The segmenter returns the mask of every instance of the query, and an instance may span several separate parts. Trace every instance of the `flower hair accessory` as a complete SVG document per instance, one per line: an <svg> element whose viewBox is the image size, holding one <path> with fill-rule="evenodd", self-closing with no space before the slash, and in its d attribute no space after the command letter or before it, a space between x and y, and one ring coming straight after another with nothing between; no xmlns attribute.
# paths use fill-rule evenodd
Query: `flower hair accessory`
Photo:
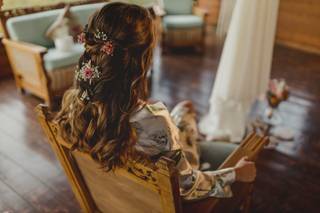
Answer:
<svg viewBox="0 0 320 213"><path fill-rule="evenodd" d="M113 42L112 39L109 38L107 34L98 30L94 33L94 37L99 40L103 41L104 43L101 48L100 50L110 56L113 56L114 48Z"/></svg>
<svg viewBox="0 0 320 213"><path fill-rule="evenodd" d="M110 56L113 56L114 50L114 43L113 39L112 39L105 33L101 31L97 30L93 33L93 37L97 40L102 41L103 43L100 49L100 51ZM87 31L87 25L85 28L85 31L79 34L77 38L78 42L84 44L86 41L86 34L90 32Z"/></svg>
<svg viewBox="0 0 320 213"><path fill-rule="evenodd" d="M106 41L110 40L109 39L109 38L106 33L102 32L103 31L96 30L95 34L94 32L94 37L99 40Z"/></svg>
<svg viewBox="0 0 320 213"><path fill-rule="evenodd" d="M89 82L89 85L91 85L94 79L99 79L101 74L99 70L99 67L97 66L92 65L92 63L90 59L88 62L84 62L83 61L82 66L80 69L76 69L76 71L75 76L78 81L82 81Z"/></svg>
<svg viewBox="0 0 320 213"><path fill-rule="evenodd" d="M102 47L101 46L101 51L105 53L110 56L113 56L114 49L114 45L113 45L112 41L107 41L107 43L106 41Z"/></svg>
<svg viewBox="0 0 320 213"><path fill-rule="evenodd" d="M76 69L75 73L75 77L78 82L79 80L80 85L82 85L82 89L79 95L80 100L86 103L91 100L92 96L93 98L92 85L93 81L98 79L101 77L101 73L98 66L94 66L91 60L87 61L89 62L83 62L81 67Z"/></svg>

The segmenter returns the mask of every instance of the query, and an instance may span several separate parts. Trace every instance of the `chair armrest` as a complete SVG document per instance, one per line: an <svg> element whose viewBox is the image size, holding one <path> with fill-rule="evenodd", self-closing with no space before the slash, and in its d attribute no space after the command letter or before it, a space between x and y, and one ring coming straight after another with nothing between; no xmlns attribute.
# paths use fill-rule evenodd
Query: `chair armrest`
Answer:
<svg viewBox="0 0 320 213"><path fill-rule="evenodd" d="M37 45L25 42L18 41L14 41L9 39L4 38L2 41L4 45L14 74L18 83L16 84L22 86L26 85L35 91L36 94L41 93L37 91L46 91L49 86L50 81L44 68L43 63L43 55L47 52L47 48ZM34 89L39 86L36 82L41 82L41 89Z"/></svg>
<svg viewBox="0 0 320 213"><path fill-rule="evenodd" d="M37 45L30 43L19 41L15 41L8 39L4 38L2 41L4 45L17 49L35 54L39 54L41 55L47 52L47 48L43 47L44 46Z"/></svg>
<svg viewBox="0 0 320 213"><path fill-rule="evenodd" d="M193 9L193 14L200 17L205 21L206 21L206 17L208 16L208 11L204 9L197 6L194 6Z"/></svg>

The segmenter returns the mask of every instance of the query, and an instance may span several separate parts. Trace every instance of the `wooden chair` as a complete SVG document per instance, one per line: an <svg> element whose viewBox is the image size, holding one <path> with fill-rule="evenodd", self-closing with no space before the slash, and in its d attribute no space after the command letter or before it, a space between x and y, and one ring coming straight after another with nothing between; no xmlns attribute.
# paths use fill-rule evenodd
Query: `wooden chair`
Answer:
<svg viewBox="0 0 320 213"><path fill-rule="evenodd" d="M248 210L252 188L252 184L234 184L233 189L234 197L231 199L223 199L209 198L204 200L192 202L183 202L180 198L179 192L178 173L171 160L163 157L152 167L145 166L137 163L129 162L125 168L120 168L110 172L107 172L102 169L99 163L95 162L88 154L72 149L71 145L62 139L58 134L58 127L50 121L52 116L49 112L47 107L39 105L36 109L40 123L45 132L54 151L61 163L71 185L73 191L81 207L84 212L111 212L115 213L128 212L132 213L149 212L179 213L184 212L228 212L240 207L242 204L244 212ZM232 166L243 156L248 156L254 160L268 140L266 137L260 137L252 133L240 146L221 166L220 168Z"/></svg>
<svg viewBox="0 0 320 213"><path fill-rule="evenodd" d="M3 36L0 32L0 59L1 57L0 64L1 69L0 72L0 79L7 77L12 75L12 71L7 57L7 54L4 47L2 43Z"/></svg>

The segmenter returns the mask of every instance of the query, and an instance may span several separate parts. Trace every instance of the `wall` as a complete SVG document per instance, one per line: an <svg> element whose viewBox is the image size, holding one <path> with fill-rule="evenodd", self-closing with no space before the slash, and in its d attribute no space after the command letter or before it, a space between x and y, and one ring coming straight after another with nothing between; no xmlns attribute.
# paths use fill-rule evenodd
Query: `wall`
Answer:
<svg viewBox="0 0 320 213"><path fill-rule="evenodd" d="M280 2L279 13L276 38L278 42L289 46L308 51L313 52L320 53L320 0L281 0Z"/></svg>
<svg viewBox="0 0 320 213"><path fill-rule="evenodd" d="M10 9L22 7L23 7L42 6L47 5L55 4L61 2L69 2L78 1L76 0L3 0L3 5L2 9L4 10L6 9Z"/></svg>

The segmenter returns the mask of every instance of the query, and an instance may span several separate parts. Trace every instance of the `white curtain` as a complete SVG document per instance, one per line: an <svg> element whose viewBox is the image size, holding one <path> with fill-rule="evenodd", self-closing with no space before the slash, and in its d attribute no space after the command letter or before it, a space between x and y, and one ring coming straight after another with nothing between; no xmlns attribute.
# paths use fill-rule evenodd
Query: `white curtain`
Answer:
<svg viewBox="0 0 320 213"><path fill-rule="evenodd" d="M208 115L205 116L200 123L200 131L207 135L208 139L219 137L227 137L232 141L240 141L244 135L246 120L247 116L252 104L257 96L265 92L268 84L271 66L272 57L279 0L236 0L229 28L225 42L212 93L210 100L210 107Z"/></svg>
<svg viewBox="0 0 320 213"><path fill-rule="evenodd" d="M218 20L216 34L217 32L217 37L221 40L224 38L227 33L230 23L234 7L236 0L222 0L219 12L219 16Z"/></svg>

